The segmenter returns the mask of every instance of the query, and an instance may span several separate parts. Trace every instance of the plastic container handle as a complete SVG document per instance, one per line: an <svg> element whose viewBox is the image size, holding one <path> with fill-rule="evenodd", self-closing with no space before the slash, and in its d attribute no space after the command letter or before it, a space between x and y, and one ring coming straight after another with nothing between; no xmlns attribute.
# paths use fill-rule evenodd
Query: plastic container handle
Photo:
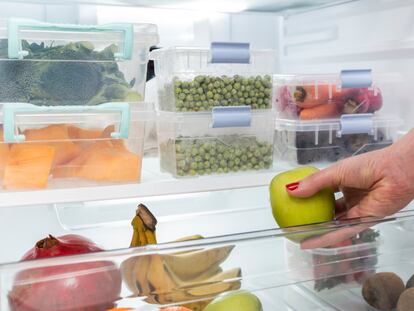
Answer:
<svg viewBox="0 0 414 311"><path fill-rule="evenodd" d="M12 59L22 59L29 54L28 52L23 50L19 35L20 29L28 29L49 31L72 32L119 32L124 34L124 44L120 52L114 54L116 59L125 60L130 60L133 54L134 38L134 29L132 24L126 23L118 23L99 25L87 25L65 24L54 24L41 22L33 20L19 19L10 19L8 22L8 57Z"/></svg>
<svg viewBox="0 0 414 311"><path fill-rule="evenodd" d="M130 107L128 103L120 102L113 102L109 103L93 106L40 106L24 103L7 103L3 104L3 118L4 142L9 143L24 142L26 138L24 134L15 134L16 124L15 119L16 113L39 113L60 112L65 113L98 111L113 111L121 113L121 119L119 129L119 131L110 133L112 138L118 138L127 139L129 135L130 113Z"/></svg>

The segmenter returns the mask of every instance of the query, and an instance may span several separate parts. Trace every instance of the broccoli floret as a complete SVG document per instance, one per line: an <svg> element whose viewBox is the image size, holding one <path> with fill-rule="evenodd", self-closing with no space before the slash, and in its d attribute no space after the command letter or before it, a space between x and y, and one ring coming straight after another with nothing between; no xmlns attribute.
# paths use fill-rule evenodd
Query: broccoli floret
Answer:
<svg viewBox="0 0 414 311"><path fill-rule="evenodd" d="M43 42L39 44L22 41L22 46L28 53L24 60L7 60L7 41L7 39L0 42L0 59L2 54L6 53L5 59L0 61L0 102L30 102L34 104L47 105L94 105L113 100L123 100L128 97L134 84L127 82L114 59L114 53L118 50L115 45L109 46L100 52L94 50L94 46L89 42L76 42L61 46L46 46Z"/></svg>
<svg viewBox="0 0 414 311"><path fill-rule="evenodd" d="M47 100L57 104L63 102L69 104L83 104L87 102L98 93L102 86L102 70L101 66L95 63L84 62L46 62L45 66L43 66L39 82L40 86L43 90L47 90L48 97ZM42 98L35 98L38 100L42 100Z"/></svg>
<svg viewBox="0 0 414 311"><path fill-rule="evenodd" d="M39 79L35 67L32 62L11 60L4 61L0 61L0 101L5 102L28 102L34 93L36 93L40 96L44 96L45 94L39 90L37 82Z"/></svg>

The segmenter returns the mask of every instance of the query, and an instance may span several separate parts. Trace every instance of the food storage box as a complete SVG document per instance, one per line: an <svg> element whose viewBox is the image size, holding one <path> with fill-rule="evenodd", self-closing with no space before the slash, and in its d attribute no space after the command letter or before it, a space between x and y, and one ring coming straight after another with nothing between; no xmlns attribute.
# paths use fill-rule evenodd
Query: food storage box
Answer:
<svg viewBox="0 0 414 311"><path fill-rule="evenodd" d="M61 188L118 183L140 182L144 135L146 122L152 118L152 105L144 103L130 104L122 103L109 103L93 106L38 106L30 104L12 103L0 105L1 109L0 120L0 180L3 190L24 190L54 188Z"/></svg>
<svg viewBox="0 0 414 311"><path fill-rule="evenodd" d="M339 287L343 290L344 286L349 288L359 286L364 279L369 275L375 272L375 268L378 262L377 250L381 242L380 233L376 230L369 228L362 228L354 233L332 245L324 247L307 249L301 249L300 243L287 239L285 241L288 254L288 265L294 269L305 264L314 267L310 277L314 278L313 290L318 292ZM323 277L327 274L335 276ZM357 272L350 273L353 269ZM357 228L356 225L353 229Z"/></svg>
<svg viewBox="0 0 414 311"><path fill-rule="evenodd" d="M288 75L277 75L273 76L275 89L275 105L279 118L283 119L306 120L337 119L342 115L349 115L369 113L375 113L385 110L387 114L393 110L393 103L397 102L401 97L401 93L398 88L399 83L403 82L402 77L398 74L377 74L368 69L364 70L344 70L338 74L328 74Z"/></svg>
<svg viewBox="0 0 414 311"><path fill-rule="evenodd" d="M149 47L158 43L157 29L155 25L149 24L133 24L125 23L98 25L83 25L51 24L32 20L16 19L0 22L0 102L23 102L39 105L96 105L108 102L136 102L143 100L149 51Z"/></svg>
<svg viewBox="0 0 414 311"><path fill-rule="evenodd" d="M164 111L175 111L179 112L194 111L211 111L214 106L241 106L248 105L253 109L270 109L272 97L272 81L271 74L275 72L277 64L277 56L274 50L250 50L248 45L224 43L212 44L211 49L205 48L171 48L152 51L149 57L155 61L155 73L157 78L159 99L158 104L158 109Z"/></svg>
<svg viewBox="0 0 414 311"><path fill-rule="evenodd" d="M283 119L277 119L276 123L275 142L274 146L275 150L275 158L282 162L287 161L293 165L302 164L300 165L334 162L348 157L383 148L390 145L397 137L398 130L402 123L401 119L389 117L382 117L371 114L362 114L358 115L349 115L343 116L339 119L332 119L308 121L303 121Z"/></svg>
<svg viewBox="0 0 414 311"><path fill-rule="evenodd" d="M341 257L322 264L303 260L301 265L292 266L285 260L293 254L286 247L286 240L295 238L296 233L265 226L258 231L245 232L245 223L250 224L259 211L271 217L270 206L244 206L239 208L219 202L238 199L220 193L213 200L213 194L197 194L197 202L177 196L150 198L144 202L158 220L156 231L158 244L129 248L133 233L131 222L138 203L137 199L127 199L110 201L86 202L77 206L73 203L54 206L3 207L0 211L0 233L6 236L12 235L14 239L5 239L3 247L8 250L0 254L0 310L21 310L24 306L31 309L60 311L67 310L68 305L78 310L85 308L105 310L115 307L139 310L158 310L162 307L174 305L186 305L192 310L201 310L216 297L239 289L253 293L261 302L263 311L307 310L320 304L322 295L341 297L347 296L349 289L327 290L319 292L312 289L305 296L304 289L316 280L368 271L373 269L362 264L374 256L369 252L351 251L348 258ZM380 271L396 272L406 282L413 272L412 258L414 251L414 243L409 234L398 226L402 221L414 222L412 210L382 219L370 218L322 224L329 228L330 240L334 245L353 236L354 229L365 226L379 233L382 242L377 245L375 270ZM18 262L21 257L48 233L57 239L66 234L78 234L92 242L81 243L82 249L96 243L100 249L95 253L40 259ZM359 285L353 294L352 303L360 307L351 310L365 310L367 305L361 297L361 289ZM296 227L300 234L310 236L321 235L321 228L316 229L312 226ZM321 310L350 310L342 306L344 299L331 300L329 306ZM16 230L16 224L10 221L10 215L19 219L19 226L34 227L30 236L23 230ZM172 242L176 237L193 236L191 241ZM349 269L335 270L339 263L347 265ZM303 259L305 250L299 250L294 255ZM33 225L35 219L42 219L42 226ZM290 290L294 290L296 299L291 301ZM352 233L346 239L341 232ZM178 208L164 208L168 203ZM4 260L14 254L12 262ZM312 275L314 269L320 269L318 274ZM80 237L68 236L69 241ZM215 235L220 229L223 235ZM50 295L42 295L44 290Z"/></svg>
<svg viewBox="0 0 414 311"><path fill-rule="evenodd" d="M160 112L157 117L157 127L161 170L170 173L176 177L192 176L266 170L272 168L273 157L274 115L268 111L251 112L250 107L236 107L241 109L239 114L236 108L232 112L230 107L214 108L213 113L206 112L186 113Z"/></svg>

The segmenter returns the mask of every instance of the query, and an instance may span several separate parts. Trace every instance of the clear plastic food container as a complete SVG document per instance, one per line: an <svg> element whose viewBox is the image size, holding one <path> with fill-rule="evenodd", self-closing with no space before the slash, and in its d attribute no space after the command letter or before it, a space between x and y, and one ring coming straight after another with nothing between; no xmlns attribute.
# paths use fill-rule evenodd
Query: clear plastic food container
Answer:
<svg viewBox="0 0 414 311"><path fill-rule="evenodd" d="M275 50L249 50L248 46L227 44L213 45L211 49L203 48L171 48L152 51L149 57L155 61L155 73L157 78L159 99L157 108L162 111L175 111L179 112L194 111L208 111L217 106L241 106L248 105L255 109L270 109L272 98L272 81L271 74L275 72L277 61Z"/></svg>
<svg viewBox="0 0 414 311"><path fill-rule="evenodd" d="M387 113L392 111L391 107L401 98L401 93L398 89L398 83L403 81L401 75L392 73L384 74L374 73L370 70L343 70L340 74L278 75L273 76L275 89L275 105L278 112L278 117L283 119L310 120L333 119L338 118L342 115L348 115L368 113L375 113L385 109Z"/></svg>
<svg viewBox="0 0 414 311"><path fill-rule="evenodd" d="M93 106L38 106L30 104L14 103L1 105L0 124L0 180L3 190L21 190L76 187L116 183L131 183L140 181L145 127L147 121L153 117L152 105L145 103L130 104L122 103L109 103Z"/></svg>
<svg viewBox="0 0 414 311"><path fill-rule="evenodd" d="M123 23L99 25L85 25L51 24L33 20L17 19L10 19L0 23L0 102L23 102L38 105L95 105L108 102L137 102L143 100L145 87L149 48L158 43L157 29L155 25L149 24L135 24Z"/></svg>
<svg viewBox="0 0 414 311"><path fill-rule="evenodd" d="M193 176L266 170L272 167L273 159L274 115L266 111L250 112L250 108L244 107L249 109L239 115L235 114L236 122L241 121L240 125L232 122L232 118L228 119L226 108L215 108L213 114L208 112L186 113L160 112L157 118L157 128L161 170L171 173L176 177ZM225 116L222 123L221 116Z"/></svg>
<svg viewBox="0 0 414 311"><path fill-rule="evenodd" d="M194 200L181 200L185 205L179 204L180 198L172 196L165 198L165 202L187 209L189 203L194 208L180 215L176 209L167 209L155 200L145 202L159 221L156 228L158 243L140 247L128 248L132 234L131 219L135 214L136 198L114 202L87 202L82 206L39 206L4 208L0 210L1 215L28 216L35 214L44 216L45 228L35 228L36 237L20 232L13 239L6 239L7 251L0 255L0 310L20 310L24 307L44 311L46 303L49 311L67 310L68 304L79 311L83 308L106 310L114 307L141 310L157 310L162 307L176 305L185 305L192 310L201 310L215 298L231 291L243 290L254 294L261 301L262 308L251 309L260 311L289 310L303 310L323 304L322 300L332 294L342 299L330 299L330 304L321 310L347 310L345 297L352 295L353 310L364 310L367 306L362 297L359 284L355 290L342 287L318 291L307 285L316 281L344 275L364 274L360 281L375 271L396 272L405 282L413 273L412 259L414 243L409 234L399 227L400 222L412 222L414 218L412 211L402 212L384 219L368 218L298 227L287 230L264 227L259 231L245 232L244 222L251 223L253 215L262 210L271 218L269 206L253 206L235 209L223 204L216 204L205 213L200 213L200 204L204 208L213 202L212 198L200 195L195 208ZM39 232L41 238L51 234L58 238L63 234L79 234L105 249L93 253L59 257L7 263L3 260L18 248L23 256L37 241ZM341 256L324 262L301 260L311 251L299 249L293 253L286 246L286 240L295 240L305 235L322 243L327 240L332 243L330 255L334 254L340 243L369 228L378 233L382 241L376 247L375 255L371 252L374 248L359 249L352 247L344 252L338 251ZM187 236L201 233L200 227L205 237L189 241L172 242L177 231ZM16 231L11 225L1 226L1 234L10 234ZM223 222L230 223L229 229L220 236L214 234L216 228L224 231ZM287 260L292 256L298 257L299 265L290 265ZM88 224L80 227L68 226L68 222ZM31 223L32 219L23 218L21 224ZM348 269L338 270L338 265L345 265ZM232 228L238 225L239 233L234 233ZM375 257L376 263L366 264ZM236 302L244 298L236 295Z"/></svg>
<svg viewBox="0 0 414 311"><path fill-rule="evenodd" d="M352 287L359 286L366 277L374 272L378 261L377 251L381 241L380 233L370 228L368 228L355 233L348 238L344 239L335 244L325 247L302 250L299 243L286 239L286 249L290 255L287 258L289 266L293 268L307 264L314 267L311 275L315 280L313 285L313 289L318 292L339 287ZM358 271L354 273L349 273L353 268L357 268ZM335 275L328 277L323 276L327 274Z"/></svg>
<svg viewBox="0 0 414 311"><path fill-rule="evenodd" d="M276 123L275 142L274 146L275 150L275 158L281 161L286 161L294 165L300 164L301 165L334 162L348 157L383 148L392 144L397 138L398 129L402 125L402 121L397 118L376 116L375 114L344 115L339 119L332 119L308 121L303 121L284 119L277 119Z"/></svg>

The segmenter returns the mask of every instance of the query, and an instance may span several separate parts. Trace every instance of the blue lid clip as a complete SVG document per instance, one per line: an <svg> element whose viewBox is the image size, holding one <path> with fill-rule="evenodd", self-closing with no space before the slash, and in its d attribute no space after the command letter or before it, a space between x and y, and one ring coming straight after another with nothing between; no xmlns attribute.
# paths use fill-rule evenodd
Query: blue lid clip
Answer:
<svg viewBox="0 0 414 311"><path fill-rule="evenodd" d="M250 62L250 44L248 43L219 42L212 42L210 50L211 50L211 63L228 63L249 64Z"/></svg>
<svg viewBox="0 0 414 311"><path fill-rule="evenodd" d="M337 132L337 136L340 137L343 135L354 134L365 134L374 135L374 128L373 113L368 113L366 114L352 114L342 115L340 119L341 129Z"/></svg>
<svg viewBox="0 0 414 311"><path fill-rule="evenodd" d="M362 69L360 70L342 70L340 74L341 86L341 88L368 88L372 86L373 81L372 74L372 70L370 69Z"/></svg>
<svg viewBox="0 0 414 311"><path fill-rule="evenodd" d="M214 107L212 111L212 122L211 127L214 128L243 127L250 127L252 118L251 110L251 106L227 106L225 107Z"/></svg>

